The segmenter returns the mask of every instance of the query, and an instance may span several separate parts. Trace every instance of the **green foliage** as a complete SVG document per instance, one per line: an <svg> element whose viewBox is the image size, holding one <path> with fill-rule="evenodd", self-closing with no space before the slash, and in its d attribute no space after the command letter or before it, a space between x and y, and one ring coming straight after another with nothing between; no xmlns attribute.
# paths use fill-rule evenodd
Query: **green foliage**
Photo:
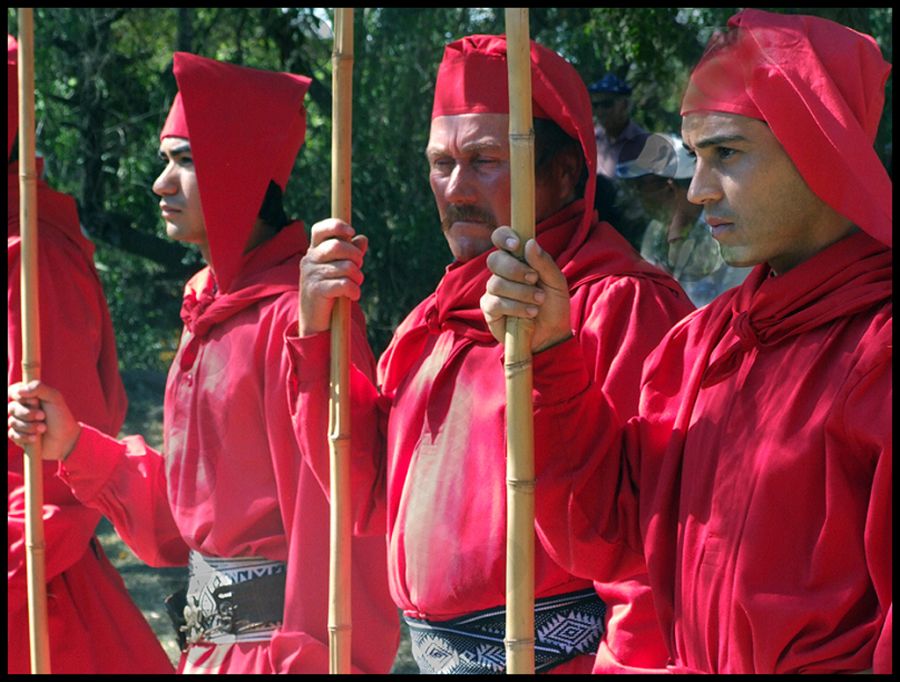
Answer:
<svg viewBox="0 0 900 682"><path fill-rule="evenodd" d="M173 50L182 50L254 67L302 73L314 79L307 99L308 133L285 197L287 212L311 225L330 213L331 83L331 11L311 8L39 8L35 11L36 99L39 150L44 154L50 184L76 197L84 226L98 246L96 258L109 301L124 369L165 369L181 330L178 313L183 282L203 264L196 253L165 239L151 185L160 169L156 156L159 132L176 89L171 67ZM446 43L471 33L503 33L503 10L470 8L397 9L372 8L355 11L353 138L353 223L370 237L363 304L375 352L384 348L394 327L434 286L451 256L441 235L424 159L436 71ZM678 107L684 83L713 29L723 26L736 8L638 8L553 7L531 9L531 36L569 58L587 83L612 69L634 84L634 117L650 130L680 130ZM892 8L802 8L801 12L822 15L876 36L888 61L892 58ZM878 139L879 151L892 140L892 83L888 82L886 109ZM16 11L8 9L8 32L16 33Z"/></svg>

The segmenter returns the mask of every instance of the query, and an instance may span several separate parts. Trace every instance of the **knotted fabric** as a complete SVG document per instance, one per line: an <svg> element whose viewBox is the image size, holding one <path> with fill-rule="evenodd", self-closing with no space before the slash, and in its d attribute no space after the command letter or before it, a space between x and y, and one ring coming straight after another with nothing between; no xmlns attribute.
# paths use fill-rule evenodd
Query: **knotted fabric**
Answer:
<svg viewBox="0 0 900 682"><path fill-rule="evenodd" d="M724 309L721 322L711 321L710 329L730 327L738 338L708 365L700 385L706 387L720 382L738 370L747 352L754 349L774 346L790 338L889 300L892 294L892 252L864 233L856 233L827 249L809 263L802 264L777 277L770 276L771 270L766 264L754 269L734 296L730 307Z"/></svg>
<svg viewBox="0 0 900 682"><path fill-rule="evenodd" d="M491 274L486 264L489 251L466 262L455 262L448 266L435 291L424 302L424 324L399 330L389 362L383 369L382 390L386 395L392 393L403 379L414 361L420 357L429 336L451 331L457 336L444 370L452 364L451 360L470 344L496 344L480 308L480 300ZM536 226L537 243L553 257L567 279L570 292L586 283L611 275L629 275L656 279L662 285L680 291L672 279L636 255L620 235L607 223L595 221L589 233L578 238L584 207L583 200L578 200Z"/></svg>
<svg viewBox="0 0 900 682"><path fill-rule="evenodd" d="M252 251L250 258L229 293L220 291L215 277L208 267L193 277L186 287L181 310L181 317L187 330L192 335L181 356L181 367L185 370L191 367L196 359L199 346L215 326L260 301L298 288L299 261L308 246L308 239L302 222L296 221L281 230L277 235Z"/></svg>

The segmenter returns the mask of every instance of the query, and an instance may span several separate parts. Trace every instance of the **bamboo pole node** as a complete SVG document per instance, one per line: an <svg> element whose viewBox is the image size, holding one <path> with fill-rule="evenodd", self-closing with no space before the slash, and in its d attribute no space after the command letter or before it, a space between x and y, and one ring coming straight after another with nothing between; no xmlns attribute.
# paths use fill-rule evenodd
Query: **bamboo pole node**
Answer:
<svg viewBox="0 0 900 682"><path fill-rule="evenodd" d="M529 494L533 494L536 487L536 479L516 479L506 478L506 484L508 489Z"/></svg>
<svg viewBox="0 0 900 682"><path fill-rule="evenodd" d="M21 260L22 379L26 382L40 378L40 316L38 274L37 174L35 154L34 61L34 25L33 8L18 8L17 15L19 22L18 63L19 169ZM43 499L42 437L24 447L23 473L25 481L25 507L26 583L28 614L30 668L33 674L51 674L47 596Z"/></svg>
<svg viewBox="0 0 900 682"><path fill-rule="evenodd" d="M533 364L531 357L518 361L513 361L503 365L506 371L506 377L511 378L523 372L526 372L530 370Z"/></svg>
<svg viewBox="0 0 900 682"><path fill-rule="evenodd" d="M524 650L528 650L533 648L535 643L535 638L521 638L517 639L509 639L505 640L508 649L517 651Z"/></svg>
<svg viewBox="0 0 900 682"><path fill-rule="evenodd" d="M507 409L507 497L506 625L505 630L506 673L511 674L534 674L534 573L534 463L531 342L534 328L534 320L507 317L504 339ZM528 8L505 8L509 94L509 118L511 227L518 236L520 244L514 255L523 260L525 243L535 235L534 160L534 139L532 107L530 44L528 33Z"/></svg>
<svg viewBox="0 0 900 682"><path fill-rule="evenodd" d="M331 322L329 423L330 469L328 633L329 645L329 674L349 674L351 670L351 582L350 567L352 550L351 487L350 464L351 460L350 349L350 300L342 296L335 302ZM332 56L332 154L331 217L347 222L351 221L352 83L353 51L353 8L334 8L334 42Z"/></svg>

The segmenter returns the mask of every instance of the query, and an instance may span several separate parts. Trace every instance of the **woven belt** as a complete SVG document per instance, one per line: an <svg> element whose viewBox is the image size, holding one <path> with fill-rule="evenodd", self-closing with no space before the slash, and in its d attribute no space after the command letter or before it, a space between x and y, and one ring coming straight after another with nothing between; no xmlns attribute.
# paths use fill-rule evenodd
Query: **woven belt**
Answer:
<svg viewBox="0 0 900 682"><path fill-rule="evenodd" d="M423 674L441 673L446 674L505 673L505 607L498 607L481 611L451 620L436 622L403 616L409 627L413 656ZM596 653L604 630L606 606L592 588L581 591L535 600L535 672L544 672L577 656Z"/></svg>
<svg viewBox="0 0 900 682"><path fill-rule="evenodd" d="M283 617L286 564L259 558L224 558L206 557L192 550L190 557L187 603L184 609L186 625L181 628L187 633L187 641L190 645L201 641L216 644L224 644L242 641L267 641L281 623Z"/></svg>

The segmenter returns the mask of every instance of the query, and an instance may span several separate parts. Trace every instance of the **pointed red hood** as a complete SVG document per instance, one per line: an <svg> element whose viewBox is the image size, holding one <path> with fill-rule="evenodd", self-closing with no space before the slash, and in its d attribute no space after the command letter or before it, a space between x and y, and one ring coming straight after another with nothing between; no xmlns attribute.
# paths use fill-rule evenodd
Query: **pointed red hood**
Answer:
<svg viewBox="0 0 900 682"><path fill-rule="evenodd" d="M284 190L305 135L306 115L303 100L311 81L308 77L237 66L183 52L174 54L174 73L179 90L160 137L185 137L190 141L210 250L211 263L220 291L227 292L241 268L244 250L270 181L274 180Z"/></svg>

